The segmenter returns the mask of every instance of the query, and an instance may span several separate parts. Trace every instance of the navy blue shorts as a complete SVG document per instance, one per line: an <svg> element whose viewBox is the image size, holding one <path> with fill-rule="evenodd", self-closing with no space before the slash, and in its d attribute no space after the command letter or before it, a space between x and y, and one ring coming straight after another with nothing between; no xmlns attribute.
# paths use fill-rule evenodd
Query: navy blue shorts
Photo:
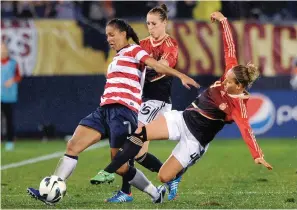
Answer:
<svg viewBox="0 0 297 210"><path fill-rule="evenodd" d="M109 138L110 146L112 148L120 148L124 143L127 139L127 136L132 133L137 129L138 123L137 117L137 113L131 110L125 106L120 104L108 104L98 108L93 112L89 115L82 119L79 124L80 125L86 126L94 129L101 133L102 137L100 138Z"/></svg>

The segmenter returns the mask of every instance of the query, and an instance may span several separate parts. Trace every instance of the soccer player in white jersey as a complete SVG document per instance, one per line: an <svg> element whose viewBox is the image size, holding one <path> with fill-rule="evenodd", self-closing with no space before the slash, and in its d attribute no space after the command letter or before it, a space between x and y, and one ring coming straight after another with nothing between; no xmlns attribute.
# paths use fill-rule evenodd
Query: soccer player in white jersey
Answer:
<svg viewBox="0 0 297 210"><path fill-rule="evenodd" d="M102 96L100 105L96 110L86 117L81 120L72 137L67 144L66 153L62 158L54 174L66 181L74 170L77 164L79 154L87 148L97 142L101 139L109 137L111 155L113 158L126 140L128 135L137 128L137 114L141 106L142 74L145 65L152 67L158 72L178 77L186 88L190 88L190 86L198 87L198 84L191 78L173 69L158 62L147 54L139 45L139 39L131 26L123 20L117 19L113 19L107 24L106 29L107 40L111 48L117 51L116 55L113 59L108 68L107 75L107 79L104 92ZM135 187L143 190L152 197L154 203L162 202L166 189L162 186L159 188L155 187L142 173L126 164L116 172L120 175L132 170L142 182L130 183ZM28 188L28 193L33 197L43 202L47 203L44 198L40 195L39 190L32 188ZM128 39L131 38L137 44L129 44Z"/></svg>

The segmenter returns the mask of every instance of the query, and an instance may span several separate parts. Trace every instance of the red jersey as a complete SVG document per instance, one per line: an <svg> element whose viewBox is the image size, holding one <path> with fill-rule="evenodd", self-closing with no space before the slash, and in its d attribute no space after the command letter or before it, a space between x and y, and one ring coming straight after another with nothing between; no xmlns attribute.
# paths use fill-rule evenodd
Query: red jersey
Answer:
<svg viewBox="0 0 297 210"><path fill-rule="evenodd" d="M223 124L235 122L239 128L243 138L245 142L248 146L251 153L254 159L262 156L261 150L257 143L254 135L249 123L249 121L246 107L249 96L248 92L238 95L232 95L227 93L221 83L224 81L227 70L228 71L234 66L238 65L237 59L235 53L235 47L232 36L229 24L228 25L227 18L221 21L223 33L224 49L226 66L224 75L221 78L199 95L195 102L192 103L192 107L189 108L197 111L205 117L213 121L219 121L223 122ZM217 132L223 128L219 126L219 128Z"/></svg>
<svg viewBox="0 0 297 210"><path fill-rule="evenodd" d="M166 60L169 66L173 68L176 66L178 57L178 46L176 40L168 35L166 35L163 39L158 41L154 41L150 36L140 41L140 46L146 51L147 51L150 56L157 60ZM143 98L164 101L169 103L170 99L172 82L172 77L157 73L154 69L148 68L146 70L146 75L145 84L143 92Z"/></svg>

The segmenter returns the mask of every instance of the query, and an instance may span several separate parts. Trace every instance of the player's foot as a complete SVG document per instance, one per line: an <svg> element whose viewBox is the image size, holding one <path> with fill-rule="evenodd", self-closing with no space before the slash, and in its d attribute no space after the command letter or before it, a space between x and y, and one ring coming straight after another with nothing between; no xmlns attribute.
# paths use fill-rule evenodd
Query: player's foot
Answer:
<svg viewBox="0 0 297 210"><path fill-rule="evenodd" d="M53 205L53 204L46 201L45 198L40 195L39 190L37 190L33 188L27 188L27 192L31 197L37 199L35 200L39 200L48 205Z"/></svg>
<svg viewBox="0 0 297 210"><path fill-rule="evenodd" d="M153 199L153 203L163 203L165 194L166 192L166 187L163 185L161 185L157 187L157 189L159 193L159 197L157 199Z"/></svg>
<svg viewBox="0 0 297 210"><path fill-rule="evenodd" d="M133 200L132 194L127 194L121 191L118 191L117 193L110 198L106 199L105 202L114 203L132 202Z"/></svg>
<svg viewBox="0 0 297 210"><path fill-rule="evenodd" d="M174 200L176 199L178 194L177 195L178 190L178 186L180 181L181 181L181 176L171 181L166 183L168 188L168 200Z"/></svg>
<svg viewBox="0 0 297 210"><path fill-rule="evenodd" d="M100 184L108 182L106 183L112 183L114 181L115 177L114 173L109 173L103 170L100 170L97 175L90 179L90 183L93 184L97 184L95 185Z"/></svg>

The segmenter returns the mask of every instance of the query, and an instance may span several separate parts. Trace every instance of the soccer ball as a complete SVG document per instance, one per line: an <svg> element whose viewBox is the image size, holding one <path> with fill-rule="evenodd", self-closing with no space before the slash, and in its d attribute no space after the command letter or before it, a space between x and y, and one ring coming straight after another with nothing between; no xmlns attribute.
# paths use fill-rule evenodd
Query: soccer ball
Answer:
<svg viewBox="0 0 297 210"><path fill-rule="evenodd" d="M64 181L59 177L55 175L51 175L53 176L48 176L43 179L40 183L39 191L41 196L48 202L53 204L58 202L59 201L65 196L66 192L66 185Z"/></svg>

